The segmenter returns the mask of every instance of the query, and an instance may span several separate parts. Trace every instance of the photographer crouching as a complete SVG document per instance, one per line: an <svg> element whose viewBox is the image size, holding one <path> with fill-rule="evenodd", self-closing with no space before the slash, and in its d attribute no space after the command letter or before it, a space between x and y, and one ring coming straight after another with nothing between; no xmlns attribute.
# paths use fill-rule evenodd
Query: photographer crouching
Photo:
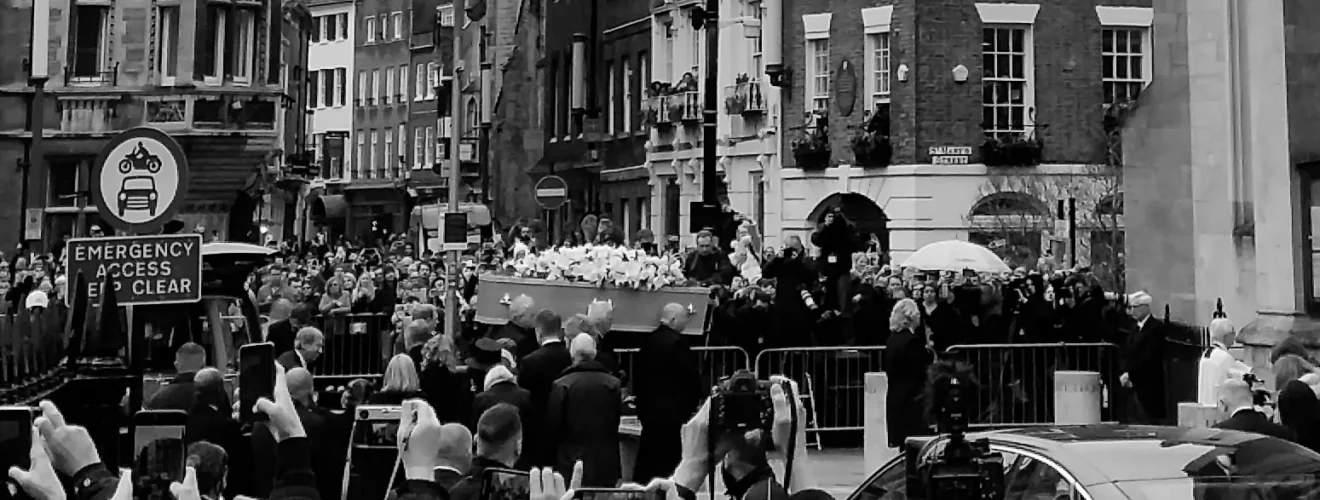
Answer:
<svg viewBox="0 0 1320 500"><path fill-rule="evenodd" d="M800 400L796 383L784 377L774 376L768 381L757 380L749 371L741 370L720 383L696 413L682 428L682 460L670 478L653 480L647 486L629 485L624 487L652 492L668 500L695 500L704 482L714 490L714 473L721 473L729 498L742 500L823 499L831 497L819 488L807 451L805 410L798 404ZM531 500L572 500L580 481L581 467L577 467L571 480L566 483L561 475L548 469L531 471ZM784 460L785 477L778 477L770 465L770 459Z"/></svg>

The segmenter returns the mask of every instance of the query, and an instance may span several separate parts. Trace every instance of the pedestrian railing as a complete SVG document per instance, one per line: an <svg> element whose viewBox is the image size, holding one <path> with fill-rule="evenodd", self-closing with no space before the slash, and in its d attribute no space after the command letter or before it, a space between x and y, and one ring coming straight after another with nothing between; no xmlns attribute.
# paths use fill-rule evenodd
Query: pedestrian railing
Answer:
<svg viewBox="0 0 1320 500"><path fill-rule="evenodd" d="M12 397L21 397L32 388L53 378L60 369L65 347L63 316L58 308L49 308L39 314L32 314L26 309L21 309L15 314L0 314L0 396L0 400L8 401Z"/></svg>
<svg viewBox="0 0 1320 500"><path fill-rule="evenodd" d="M360 314L331 314L313 318L313 325L321 329L325 337L320 360L312 366L311 370L316 377L341 377L345 378L376 377L383 373L389 359L394 353L394 326L390 315L375 313Z"/></svg>
<svg viewBox="0 0 1320 500"><path fill-rule="evenodd" d="M971 425L982 427L995 427L1054 424L1054 372L1062 370L1097 372L1101 374L1102 392L1101 420L1107 422L1118 421L1118 407L1113 396L1120 376L1118 361L1119 350L1116 345L1105 343L1045 343L1037 344L953 345L940 355L940 359L959 361L968 364L977 382L977 390L973 393L972 404L976 411L972 414Z"/></svg>
<svg viewBox="0 0 1320 500"><path fill-rule="evenodd" d="M736 346L704 346L692 348L697 360L703 387L709 388L714 386L721 379L741 369L751 370L750 357L746 351ZM629 379L636 373L635 365L639 349L631 348L629 349L619 349L615 352L620 368Z"/></svg>
<svg viewBox="0 0 1320 500"><path fill-rule="evenodd" d="M883 346L838 346L768 349L757 354L755 368L759 378L767 378L773 375L783 375L796 381L800 392L813 407L808 408L808 433L849 430L861 430L863 426L863 410L865 403L865 373L882 371Z"/></svg>

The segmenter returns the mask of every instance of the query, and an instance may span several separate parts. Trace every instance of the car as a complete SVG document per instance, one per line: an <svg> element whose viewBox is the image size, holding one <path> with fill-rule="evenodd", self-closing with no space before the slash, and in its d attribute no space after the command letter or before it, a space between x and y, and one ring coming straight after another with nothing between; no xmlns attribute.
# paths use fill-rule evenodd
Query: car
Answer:
<svg viewBox="0 0 1320 500"><path fill-rule="evenodd" d="M968 439L987 438L992 449L1003 457L1005 500L1184 500L1218 498L1314 498L1320 490L1320 455L1294 443L1252 433L1206 428L1197 429L1154 426L1090 425L1082 426L1048 426L969 434ZM902 454L875 471L847 500L924 500L925 495L908 496L908 462ZM905 449L917 455L917 464L928 463L949 442L947 437L910 438Z"/></svg>
<svg viewBox="0 0 1320 500"><path fill-rule="evenodd" d="M155 216L157 211L158 197L154 177L148 176L128 176L123 179L118 197L118 212L120 217L124 216L127 210L147 210L151 216Z"/></svg>

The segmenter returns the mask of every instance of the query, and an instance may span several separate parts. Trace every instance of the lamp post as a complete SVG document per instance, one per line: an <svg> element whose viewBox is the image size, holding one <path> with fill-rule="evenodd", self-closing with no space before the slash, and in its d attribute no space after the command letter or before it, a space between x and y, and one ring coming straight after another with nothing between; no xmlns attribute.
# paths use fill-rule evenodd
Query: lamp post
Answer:
<svg viewBox="0 0 1320 500"><path fill-rule="evenodd" d="M481 200L483 205L489 205L491 199L489 193L491 172L490 135L493 121L494 95L494 81L493 64L489 59L486 48L486 29L483 25L481 29L482 41L480 50L481 64L481 94L480 98L481 106L479 149L481 155L480 162Z"/></svg>
<svg viewBox="0 0 1320 500"><path fill-rule="evenodd" d="M45 85L49 78L49 49L50 9L49 0L33 0L33 7L29 62L29 83L33 88L29 114L29 128L31 137L26 154L26 160L22 165L20 205L23 212L20 214L19 245L26 243L27 232L27 218L26 213L29 195L29 184L30 174L34 168L44 168ZM81 220L74 229L74 237L79 236L81 231Z"/></svg>

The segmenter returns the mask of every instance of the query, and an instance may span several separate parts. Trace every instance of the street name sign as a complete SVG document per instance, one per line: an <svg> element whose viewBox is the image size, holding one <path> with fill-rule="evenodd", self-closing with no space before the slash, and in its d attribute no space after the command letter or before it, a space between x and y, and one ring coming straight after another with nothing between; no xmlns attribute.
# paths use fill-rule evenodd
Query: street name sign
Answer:
<svg viewBox="0 0 1320 500"><path fill-rule="evenodd" d="M193 303L201 300L202 236L197 234L87 238L69 239L65 252L69 277L82 271L88 290L89 303L98 303L102 295L106 276L111 276L118 305L139 305ZM75 293L67 293L70 302Z"/></svg>
<svg viewBox="0 0 1320 500"><path fill-rule="evenodd" d="M128 130L112 138L102 150L92 168L90 187L93 201L99 210L99 216L117 230L130 234L149 234L158 232L177 212L183 204L187 191L189 172L186 159L181 148L172 137L155 128L141 127Z"/></svg>

